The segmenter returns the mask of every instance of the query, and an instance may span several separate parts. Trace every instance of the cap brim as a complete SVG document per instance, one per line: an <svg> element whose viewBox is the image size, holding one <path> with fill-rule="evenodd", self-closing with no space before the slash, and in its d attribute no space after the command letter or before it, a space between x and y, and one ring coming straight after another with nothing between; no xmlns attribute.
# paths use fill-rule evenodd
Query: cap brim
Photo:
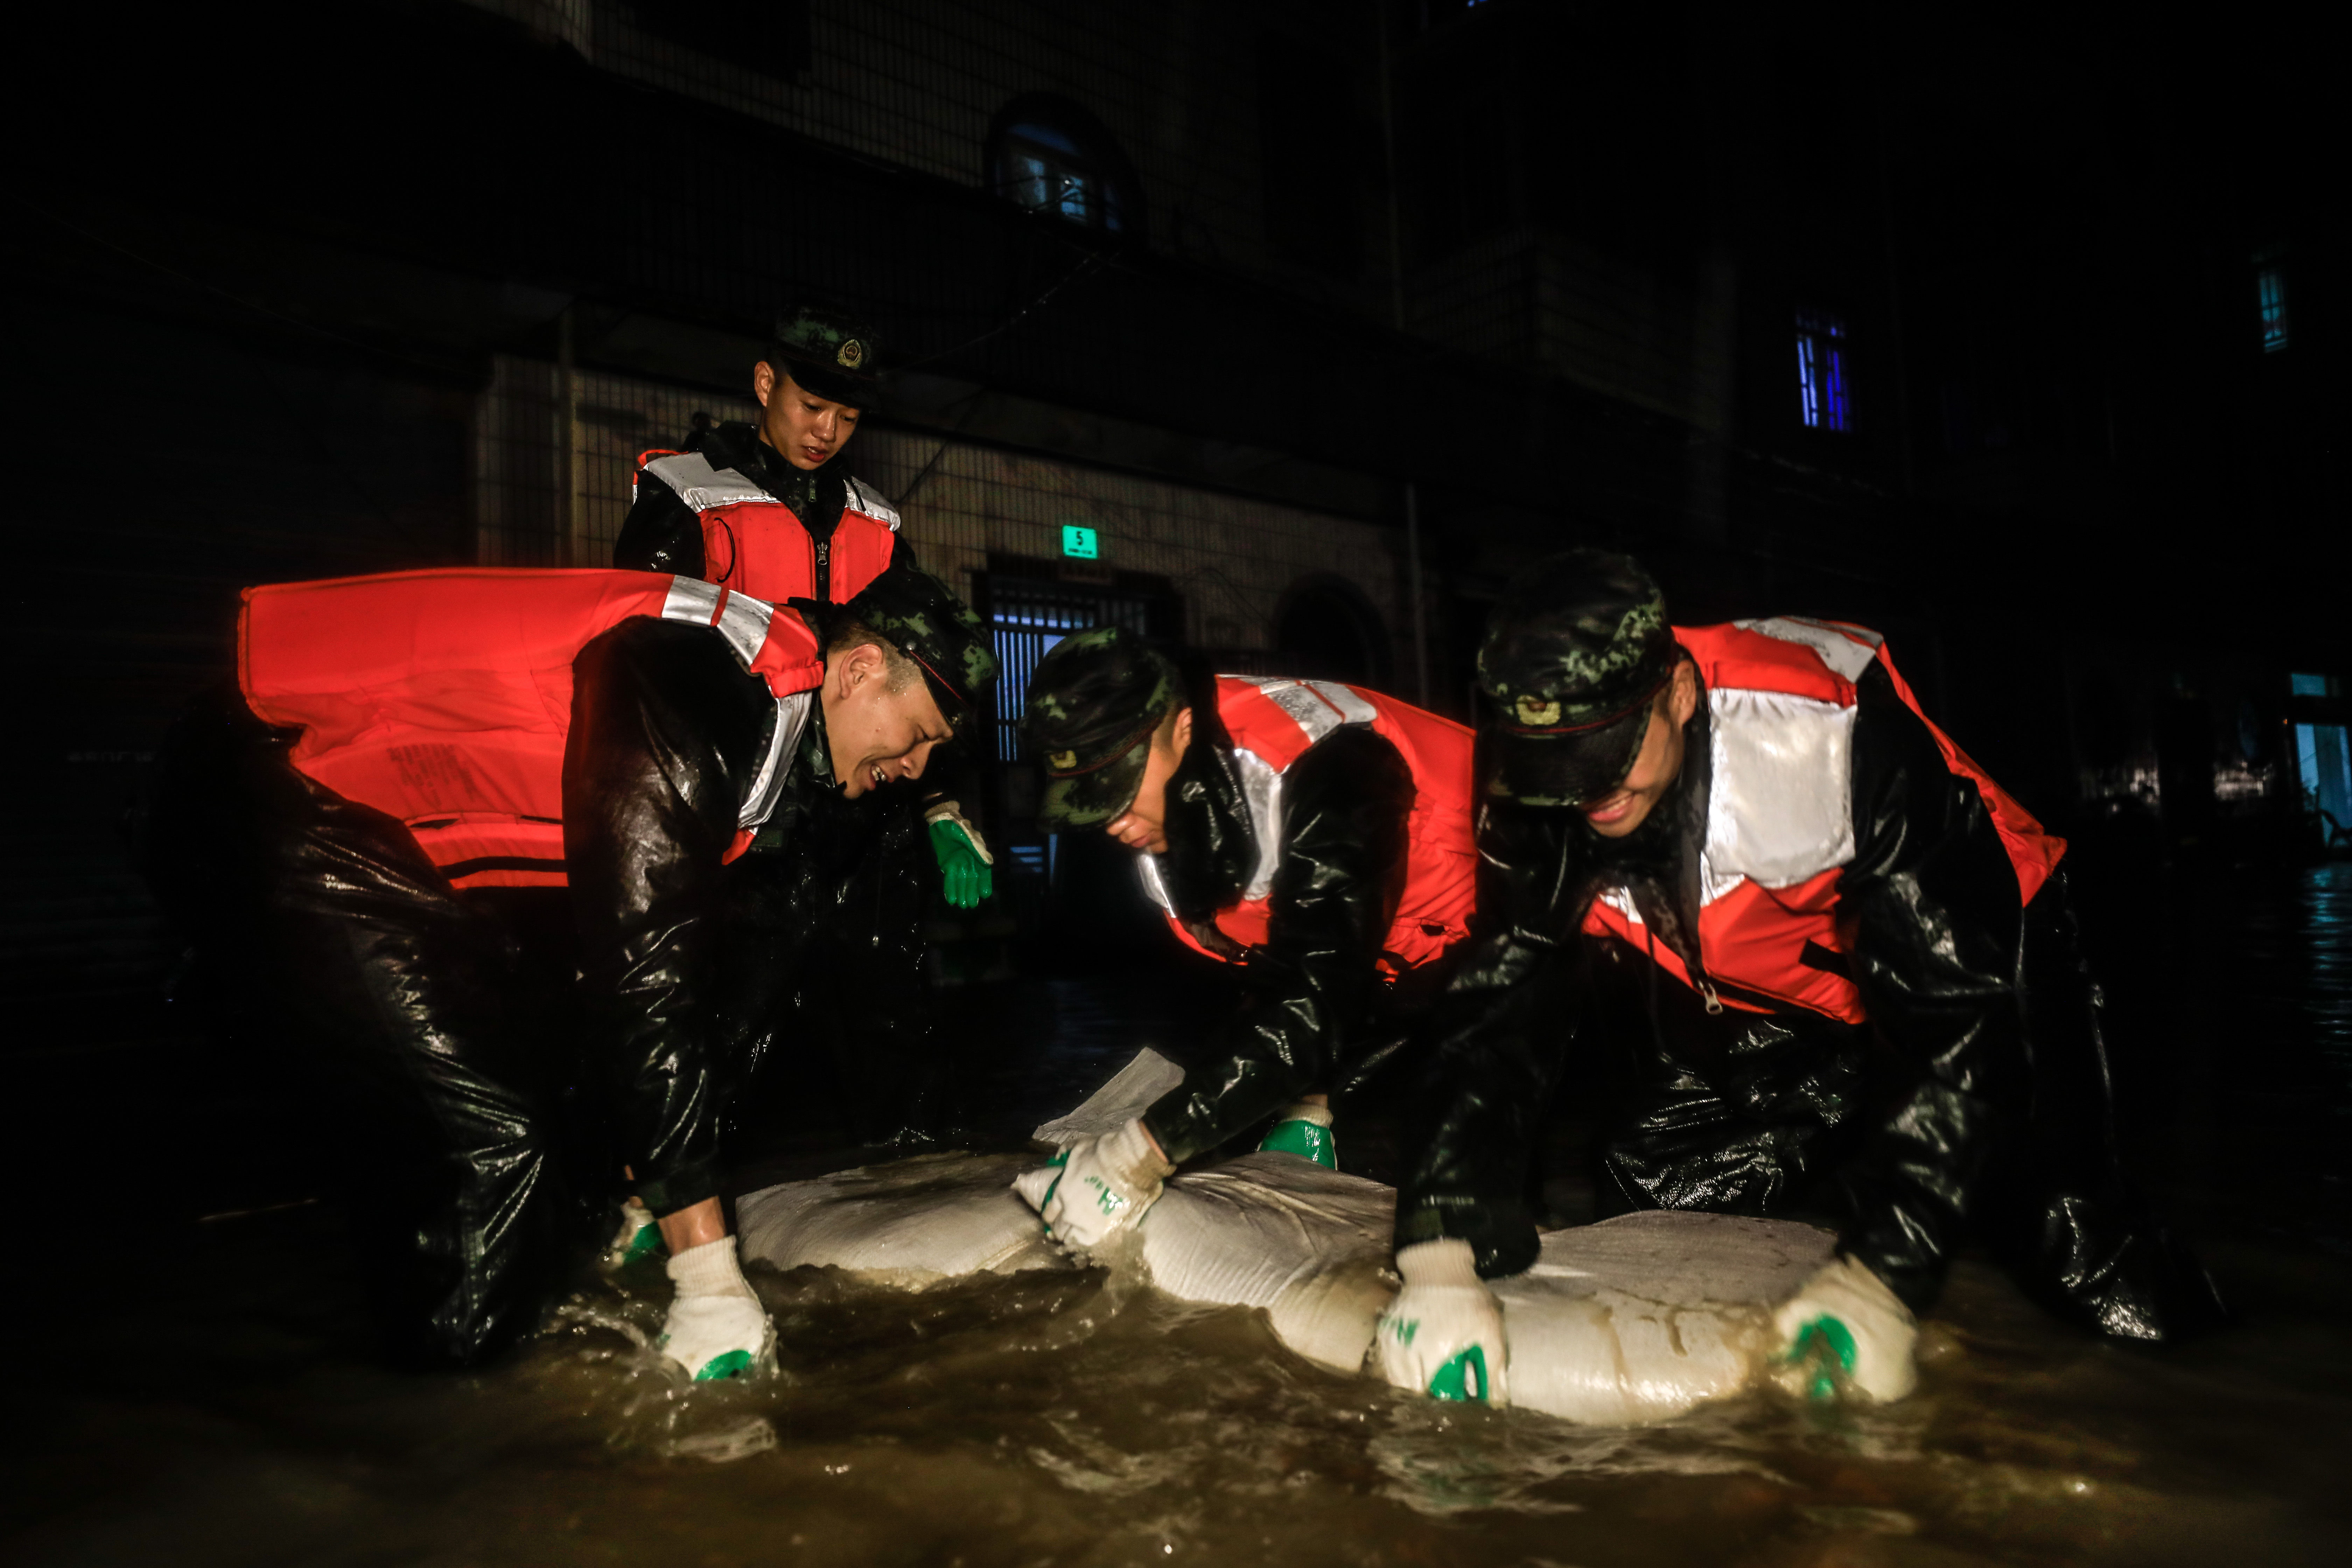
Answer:
<svg viewBox="0 0 2352 1568"><path fill-rule="evenodd" d="M1039 828L1054 832L1098 827L1125 813L1137 798L1150 753L1150 746L1139 745L1100 769L1069 777L1047 779L1035 818Z"/></svg>
<svg viewBox="0 0 2352 1568"><path fill-rule="evenodd" d="M1486 794L1532 806L1584 806L1601 800L1621 786L1629 774L1649 724L1653 704L1644 701L1617 720L1600 728L1562 735L1543 735L1501 728L1492 732Z"/></svg>
<svg viewBox="0 0 2352 1568"><path fill-rule="evenodd" d="M814 360L803 359L786 351L777 351L785 369L802 390L825 399L862 408L873 401L880 387L879 374L869 372L848 372Z"/></svg>

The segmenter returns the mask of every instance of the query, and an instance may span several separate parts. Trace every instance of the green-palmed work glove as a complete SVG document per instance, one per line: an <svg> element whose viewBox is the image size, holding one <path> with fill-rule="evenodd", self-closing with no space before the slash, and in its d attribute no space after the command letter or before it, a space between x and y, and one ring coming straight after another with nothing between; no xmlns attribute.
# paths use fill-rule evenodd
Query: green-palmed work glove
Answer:
<svg viewBox="0 0 2352 1568"><path fill-rule="evenodd" d="M639 1203L632 1200L622 1207L617 1231L602 1259L602 1267L609 1271L619 1269L641 1258L656 1255L663 1251L663 1241L658 1226L650 1212Z"/></svg>
<svg viewBox="0 0 2352 1568"><path fill-rule="evenodd" d="M1831 1399L1848 1390L1881 1403L1901 1399L1912 1392L1917 1383L1914 1353L1917 1331L1913 1314L1868 1268L1843 1257L1822 1268L1774 1315L1781 1349L1776 1375L1783 1387L1802 1397Z"/></svg>
<svg viewBox="0 0 2352 1568"><path fill-rule="evenodd" d="M1279 1152L1292 1153L1329 1169L1337 1170L1336 1145L1332 1131L1334 1119L1328 1107L1302 1100L1284 1110L1259 1146L1259 1152Z"/></svg>
<svg viewBox="0 0 2352 1568"><path fill-rule="evenodd" d="M1496 1405L1507 1405L1507 1349L1501 1305L1475 1271L1473 1250L1466 1241L1448 1237L1400 1248L1395 1260L1404 1284L1376 1325L1375 1343L1381 1373L1391 1384L1446 1400L1475 1400Z"/></svg>
<svg viewBox="0 0 2352 1568"><path fill-rule="evenodd" d="M772 1322L741 1273L735 1238L729 1237L672 1255L666 1268L677 1290L656 1349L696 1382L772 1375L777 1369L776 1336Z"/></svg>
<svg viewBox="0 0 2352 1568"><path fill-rule="evenodd" d="M1015 1192L1042 1215L1048 1236L1067 1253L1084 1261L1111 1236L1133 1226L1162 1193L1164 1179L1175 1170L1160 1154L1139 1118L1108 1133L1073 1142L1049 1163L1021 1174L1013 1184Z"/></svg>
<svg viewBox="0 0 2352 1568"><path fill-rule="evenodd" d="M962 816L955 801L940 801L926 812L931 846L943 877L942 895L951 907L968 910L976 907L992 892L992 857L977 827Z"/></svg>

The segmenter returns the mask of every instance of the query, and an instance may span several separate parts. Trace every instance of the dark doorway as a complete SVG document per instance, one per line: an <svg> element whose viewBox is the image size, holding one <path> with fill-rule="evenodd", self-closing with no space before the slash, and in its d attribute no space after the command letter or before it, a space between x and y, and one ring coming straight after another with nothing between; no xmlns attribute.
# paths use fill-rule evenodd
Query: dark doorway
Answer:
<svg viewBox="0 0 2352 1568"><path fill-rule="evenodd" d="M1286 672L1307 678L1337 680L1379 688L1386 686L1390 674L1388 637L1378 615L1356 585L1333 576L1304 580L1291 588L1277 616L1276 641Z"/></svg>

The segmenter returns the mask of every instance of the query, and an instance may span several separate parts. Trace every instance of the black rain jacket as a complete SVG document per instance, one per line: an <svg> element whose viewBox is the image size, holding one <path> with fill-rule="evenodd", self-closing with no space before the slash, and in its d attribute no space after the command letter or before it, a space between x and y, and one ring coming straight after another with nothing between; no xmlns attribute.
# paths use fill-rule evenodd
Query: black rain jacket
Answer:
<svg viewBox="0 0 2352 1568"><path fill-rule="evenodd" d="M835 1045L836 1083L873 1118L887 1119L919 1079L900 1002L921 999L919 930L884 899L924 899L930 858L919 836L895 843L887 827L919 818L853 810L829 776L821 708L814 701L781 801L750 853L722 865L778 712L768 689L705 629L641 616L608 629L578 654L563 779L569 889L453 889L401 822L309 780L286 756L297 731L274 730L252 715L232 685L202 703L173 733L143 837L144 867L209 978L215 1022L303 1083L349 1183L373 1303L395 1360L422 1366L475 1366L533 1329L585 1249L604 1238L625 1184L664 1215L719 1194L722 1120L783 1044ZM862 940L852 910L911 932L902 945Z"/></svg>
<svg viewBox="0 0 2352 1568"><path fill-rule="evenodd" d="M1839 882L1839 917L1853 949L1843 961L1869 1016L1859 1026L1784 1004L1765 1014L1709 1005L1628 942L1582 933L1583 914L1598 892L1626 887L1649 931L1698 975L1699 863L1710 787L1706 704L1686 729L1683 773L1640 829L1618 842L1593 833L1576 814L1494 805L1480 816L1481 882L1474 940L1442 1003L1398 1208L1398 1246L1451 1236L1471 1241L1482 1276L1515 1274L1535 1261L1538 1239L1528 1192L1532 1156L1557 1092L1579 1096L1596 1121L1599 1209L1692 1208L1760 1215L1828 1215L1841 1228L1841 1250L1867 1266L1916 1310L1933 1302L1957 1246L1975 1229L2048 1306L2119 1337L2163 1340L2219 1321L2224 1313L2203 1270L2158 1226L2119 1173L2096 994L2083 964L2061 874L2022 911L2014 871L1974 783L1947 767L1933 736L1875 667L1860 680L1851 768L1856 852Z"/></svg>
<svg viewBox="0 0 2352 1568"><path fill-rule="evenodd" d="M1181 1162L1213 1147L1306 1092L1336 1089L1381 1040L1376 1020L1384 986L1377 966L1406 875L1407 822L1416 790L1397 748L1367 727L1349 726L1328 735L1297 758L1283 774L1284 839L1270 896L1267 941L1243 956L1241 1006L1187 1072L1186 1081L1154 1103L1143 1120L1171 1161ZM1215 910L1239 899L1259 857L1229 736L1217 720L1213 684L1195 679L1192 741L1169 786L1166 830L1170 844L1159 868L1177 915L1210 952L1240 954L1211 921Z"/></svg>

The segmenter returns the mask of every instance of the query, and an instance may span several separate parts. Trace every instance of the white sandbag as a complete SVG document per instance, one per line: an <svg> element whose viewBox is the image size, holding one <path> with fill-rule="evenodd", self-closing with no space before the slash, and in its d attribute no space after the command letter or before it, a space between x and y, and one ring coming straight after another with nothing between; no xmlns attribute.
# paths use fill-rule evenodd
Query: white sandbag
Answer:
<svg viewBox="0 0 2352 1568"><path fill-rule="evenodd" d="M1773 1347L1769 1316L1830 1255L1832 1237L1805 1225L1695 1213L1644 1213L1544 1235L1538 1261L1525 1274L1494 1283L1505 1310L1514 1403L1584 1423L1628 1426L1661 1420L1763 1383ZM1266 1310L1276 1334L1295 1352L1345 1372L1362 1367L1378 1317L1397 1285L1389 1267L1394 1191L1286 1153L1260 1152L1174 1178L1139 1226L1139 1256L1155 1287L1185 1300ZM984 1273L1068 1266L1008 1184L1032 1156L924 1156L752 1193L738 1203L742 1257L775 1267L831 1266L900 1289ZM1049 1144L1108 1130L1133 1117L1181 1076L1172 1064L1147 1050L1076 1111L1037 1130Z"/></svg>
<svg viewBox="0 0 2352 1568"><path fill-rule="evenodd" d="M1592 1425L1639 1425L1671 1418L1706 1401L1761 1385L1776 1347L1770 1313L1832 1256L1833 1235L1802 1224L1692 1212L1643 1212L1595 1225L1545 1233L1538 1263L1518 1276L1492 1282L1505 1310L1512 1399L1519 1405Z"/></svg>
<svg viewBox="0 0 2352 1568"><path fill-rule="evenodd" d="M1032 1134L1037 1142L1057 1147L1111 1131L1141 1115L1159 1098L1183 1081L1183 1068L1147 1046L1131 1061L1072 1112L1040 1125Z"/></svg>
<svg viewBox="0 0 2352 1568"><path fill-rule="evenodd" d="M737 1201L741 1258L782 1268L809 1266L838 1268L897 1288L919 1288L941 1279L1068 1265L1045 1237L1036 1214L1009 1189L1013 1176L1034 1162L1027 1156L927 1155L762 1189Z"/></svg>
<svg viewBox="0 0 2352 1568"><path fill-rule="evenodd" d="M1293 1351L1340 1371L1356 1371L1370 1344L1375 1321L1396 1286L1388 1272L1395 1191L1286 1152L1259 1152L1173 1179L1139 1225L1143 1260L1156 1287L1184 1300L1267 1309L1276 1335Z"/></svg>

